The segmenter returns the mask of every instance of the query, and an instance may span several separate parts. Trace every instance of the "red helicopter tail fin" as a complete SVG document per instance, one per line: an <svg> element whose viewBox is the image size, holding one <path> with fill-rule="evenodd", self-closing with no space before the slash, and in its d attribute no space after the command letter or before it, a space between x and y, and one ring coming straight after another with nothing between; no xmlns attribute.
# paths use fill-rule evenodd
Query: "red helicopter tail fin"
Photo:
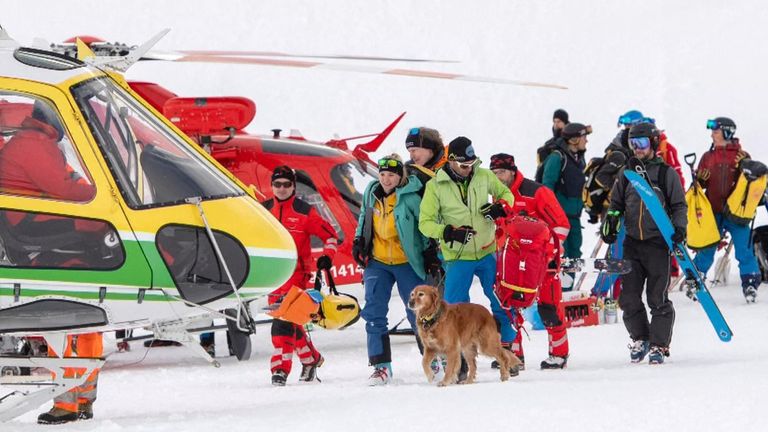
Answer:
<svg viewBox="0 0 768 432"><path fill-rule="evenodd" d="M363 151L364 152L369 153L377 151L380 146L400 121L405 116L406 112L403 112L388 126L380 133L375 136L372 140L366 143L359 145L355 147L355 152Z"/></svg>

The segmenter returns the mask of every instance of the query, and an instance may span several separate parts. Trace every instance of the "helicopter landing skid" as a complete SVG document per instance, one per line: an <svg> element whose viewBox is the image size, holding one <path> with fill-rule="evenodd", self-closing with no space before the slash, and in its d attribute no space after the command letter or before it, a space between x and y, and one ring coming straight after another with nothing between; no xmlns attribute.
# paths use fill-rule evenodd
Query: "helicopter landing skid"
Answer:
<svg viewBox="0 0 768 432"><path fill-rule="evenodd" d="M177 342L181 344L195 353L217 368L222 365L210 355L201 345L199 339L187 330L188 326L195 321L199 321L199 316L192 319L187 319L175 320L171 322L163 322L155 323L152 327L146 328L154 333L154 339Z"/></svg>
<svg viewBox="0 0 768 432"><path fill-rule="evenodd" d="M106 359L101 358L67 358L45 357L22 357L7 355L9 356L0 356L0 369L4 368L13 369L42 367L54 372L53 376L47 375L20 376L14 375L0 376L0 387L10 386L17 388L7 393L4 391L0 392L0 422L8 421L29 411L36 409L44 403L84 383L94 370L101 368ZM77 377L64 377L63 368L81 368L85 371ZM38 387L34 390L23 390L31 387Z"/></svg>

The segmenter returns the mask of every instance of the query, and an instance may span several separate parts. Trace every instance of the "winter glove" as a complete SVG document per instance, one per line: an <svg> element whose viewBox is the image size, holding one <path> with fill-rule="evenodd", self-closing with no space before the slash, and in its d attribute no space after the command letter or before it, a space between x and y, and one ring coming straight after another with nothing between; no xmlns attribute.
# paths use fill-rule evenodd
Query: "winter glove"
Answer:
<svg viewBox="0 0 768 432"><path fill-rule="evenodd" d="M735 162L736 166L740 166L739 165L743 160L747 158L747 154L745 151L741 150L739 150L735 158Z"/></svg>
<svg viewBox="0 0 768 432"><path fill-rule="evenodd" d="M455 241L465 244L470 241L472 237L476 232L472 227L466 225L456 228L450 225L447 225L444 230L443 235L443 239L447 242L452 243Z"/></svg>
<svg viewBox="0 0 768 432"><path fill-rule="evenodd" d="M595 213L591 213L587 214L589 215L588 223L593 224L597 224L599 221L599 215Z"/></svg>
<svg viewBox="0 0 768 432"><path fill-rule="evenodd" d="M330 270L332 266L332 262L331 258L327 255L321 255L317 260L317 271L326 270L330 271Z"/></svg>
<svg viewBox="0 0 768 432"><path fill-rule="evenodd" d="M352 255L355 262L362 268L366 268L367 260L363 250L362 250L364 241L362 237L356 237L353 242L352 251Z"/></svg>
<svg viewBox="0 0 768 432"><path fill-rule="evenodd" d="M481 214L492 221L507 216L503 206L501 203L498 202L493 204L489 203L484 204L480 209Z"/></svg>
<svg viewBox="0 0 768 432"><path fill-rule="evenodd" d="M621 218L620 213L616 210L609 210L607 213L600 230L600 235L603 241L607 244L611 244L615 243L617 238L621 223Z"/></svg>
<svg viewBox="0 0 768 432"><path fill-rule="evenodd" d="M705 182L710 178L711 174L709 170L705 168L704 168L697 170L696 177L700 182Z"/></svg>
<svg viewBox="0 0 768 432"><path fill-rule="evenodd" d="M675 227L675 229L671 239L674 243L684 243L686 240L686 230L683 228L679 227Z"/></svg>
<svg viewBox="0 0 768 432"><path fill-rule="evenodd" d="M426 274L431 276L435 280L439 280L441 276L444 272L442 266L442 264L437 254L436 249L429 249L423 252L424 265L424 269Z"/></svg>

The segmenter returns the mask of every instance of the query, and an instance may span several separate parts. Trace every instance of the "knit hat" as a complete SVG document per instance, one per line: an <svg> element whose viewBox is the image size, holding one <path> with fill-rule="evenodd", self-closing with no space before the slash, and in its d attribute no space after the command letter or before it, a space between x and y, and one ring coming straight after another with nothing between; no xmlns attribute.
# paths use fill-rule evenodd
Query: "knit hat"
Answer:
<svg viewBox="0 0 768 432"><path fill-rule="evenodd" d="M448 152L448 161L467 162L473 161L477 159L471 140L460 135L449 143Z"/></svg>
<svg viewBox="0 0 768 432"><path fill-rule="evenodd" d="M296 179L295 171L287 165L283 165L281 166L277 166L274 170L271 177L272 182L279 179L285 179L295 183Z"/></svg>
<svg viewBox="0 0 768 432"><path fill-rule="evenodd" d="M415 127L410 129L405 141L406 147L408 149L415 147L429 149L436 153L444 146L437 130L425 127Z"/></svg>
<svg viewBox="0 0 768 432"><path fill-rule="evenodd" d="M558 109L554 112L553 116L553 120L558 119L562 121L563 123L568 124L569 122L569 114L563 109Z"/></svg>
<svg viewBox="0 0 768 432"><path fill-rule="evenodd" d="M572 138L576 138L588 135L592 133L592 129L590 125L584 125L580 123L570 123L565 126L562 132L562 137L567 140Z"/></svg>
<svg viewBox="0 0 768 432"><path fill-rule="evenodd" d="M499 153L491 156L490 161L490 170L499 169L504 169L517 172L517 168L515 164L514 156L504 153Z"/></svg>

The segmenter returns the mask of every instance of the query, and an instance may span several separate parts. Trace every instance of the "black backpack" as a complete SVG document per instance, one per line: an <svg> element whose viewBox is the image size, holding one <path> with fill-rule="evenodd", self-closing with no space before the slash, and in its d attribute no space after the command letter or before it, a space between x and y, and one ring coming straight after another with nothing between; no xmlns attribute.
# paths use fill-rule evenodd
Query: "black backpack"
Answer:
<svg viewBox="0 0 768 432"><path fill-rule="evenodd" d="M537 167L534 180L539 183L542 183L543 176L544 164L547 158L551 153L556 151L561 153L561 157L563 158L563 163L561 166L561 173L565 170L566 158L559 149L557 145L557 139L553 138L548 141L542 146L537 149Z"/></svg>

